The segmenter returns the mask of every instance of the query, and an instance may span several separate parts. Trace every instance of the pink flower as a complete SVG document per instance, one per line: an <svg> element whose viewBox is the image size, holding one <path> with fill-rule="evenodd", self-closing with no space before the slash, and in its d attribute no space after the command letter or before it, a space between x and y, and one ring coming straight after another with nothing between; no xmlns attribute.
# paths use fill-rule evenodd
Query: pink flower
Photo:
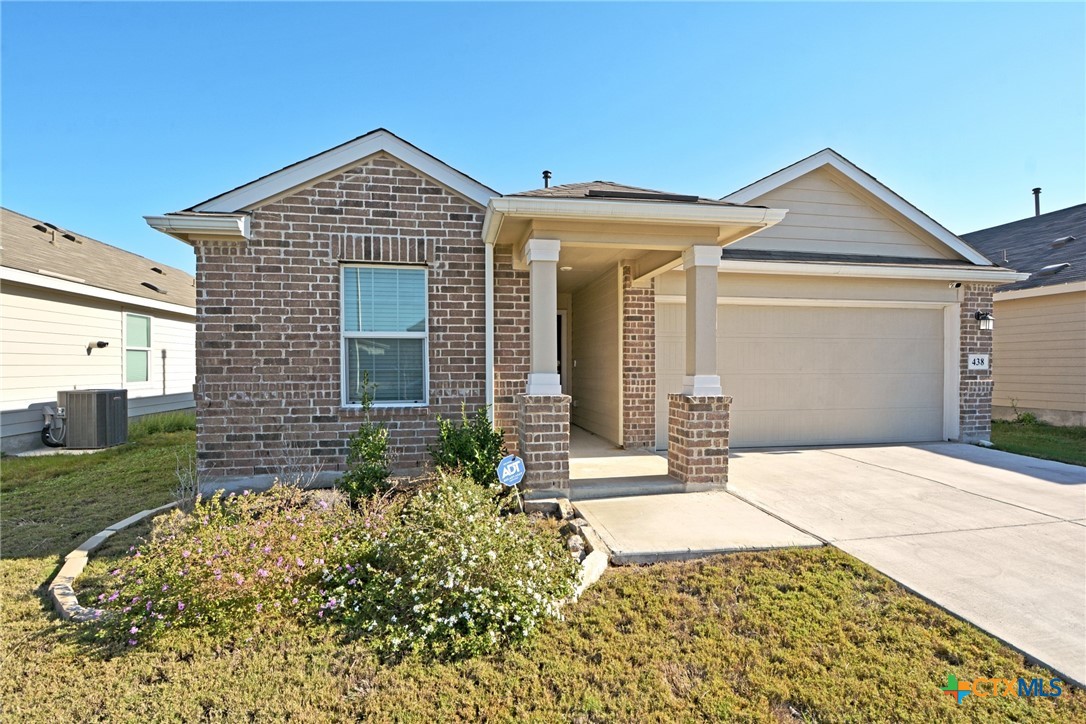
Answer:
<svg viewBox="0 0 1086 724"><path fill-rule="evenodd" d="M268 577L269 574L266 570L262 568L258 570L258 575L262 577Z"/></svg>
<svg viewBox="0 0 1086 724"><path fill-rule="evenodd" d="M182 551L182 555L185 559L186 558L190 557L191 554L189 550L184 550Z"/></svg>
<svg viewBox="0 0 1086 724"><path fill-rule="evenodd" d="M128 645L131 646L136 646L138 642L134 639L129 639L128 641Z"/></svg>
<svg viewBox="0 0 1086 724"><path fill-rule="evenodd" d="M184 610L185 609L185 605L184 603L179 601L177 605L178 610L179 612Z"/></svg>
<svg viewBox="0 0 1086 724"><path fill-rule="evenodd" d="M138 627L134 626L132 627L131 627L129 632L130 634L134 634L138 633L139 629Z"/></svg>
<svg viewBox="0 0 1086 724"><path fill-rule="evenodd" d="M305 564L303 560L299 557L297 558L296 559L296 565L299 567L304 567Z"/></svg>

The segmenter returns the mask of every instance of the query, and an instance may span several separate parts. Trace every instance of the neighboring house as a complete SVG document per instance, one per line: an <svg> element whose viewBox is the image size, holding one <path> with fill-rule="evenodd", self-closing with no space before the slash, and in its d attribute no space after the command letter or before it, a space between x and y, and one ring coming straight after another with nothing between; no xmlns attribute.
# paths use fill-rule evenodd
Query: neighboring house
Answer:
<svg viewBox="0 0 1086 724"><path fill-rule="evenodd" d="M194 407L192 392L195 373L195 280L190 274L3 208L0 213L0 370L2 385L0 424L4 452L19 452L41 446L42 405L55 405L57 390L127 388L130 416Z"/></svg>
<svg viewBox="0 0 1086 724"><path fill-rule="evenodd" d="M602 182L564 185L503 196L382 128L180 212L146 218L151 226L195 246L199 289L197 343L198 456L206 474L219 477L273 475L283 457L304 456L327 471L343 468L346 439L363 418L363 380L375 383L373 418L389 423L401 466L423 464L440 416L458 416L461 406L490 404L512 447L525 459L529 486L568 490L570 423L625 448L668 448L670 474L686 484L720 485L727 480L728 447L986 439L990 429L990 371L968 369L967 357L990 353L991 335L980 330L974 313L991 311L991 289L1023 276L998 267L833 150L822 151L718 201Z"/></svg>
<svg viewBox="0 0 1086 724"><path fill-rule="evenodd" d="M1041 420L1062 425L1086 425L1086 203L963 235L963 239L997 263L1031 275L1027 279L995 288L994 356L996 361L993 413L996 418L1011 419L1018 413L1031 413Z"/></svg>

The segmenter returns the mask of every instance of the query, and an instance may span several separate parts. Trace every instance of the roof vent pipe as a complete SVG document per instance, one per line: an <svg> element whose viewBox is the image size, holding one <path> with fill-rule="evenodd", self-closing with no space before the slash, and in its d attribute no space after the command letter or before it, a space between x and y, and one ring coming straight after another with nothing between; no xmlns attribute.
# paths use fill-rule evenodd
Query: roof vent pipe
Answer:
<svg viewBox="0 0 1086 724"><path fill-rule="evenodd" d="M544 188L549 188L550 181L552 174L550 170L545 170L542 172L542 176L544 183Z"/></svg>
<svg viewBox="0 0 1086 724"><path fill-rule="evenodd" d="M1036 187L1032 189L1033 197L1034 195L1035 211L1035 216L1040 216L1040 194L1042 189L1040 187Z"/></svg>

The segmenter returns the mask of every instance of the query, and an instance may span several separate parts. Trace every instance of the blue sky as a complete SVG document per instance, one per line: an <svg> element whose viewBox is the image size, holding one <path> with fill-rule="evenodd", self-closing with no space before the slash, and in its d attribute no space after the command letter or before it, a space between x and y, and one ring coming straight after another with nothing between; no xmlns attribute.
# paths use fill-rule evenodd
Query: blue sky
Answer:
<svg viewBox="0 0 1086 724"><path fill-rule="evenodd" d="M1086 7L1081 3L699 4L27 3L2 3L2 18L2 205L191 271L194 257L188 246L148 229L140 217L183 208L382 125L471 176L505 193L537 187L544 167L554 171L554 184L599 179L718 197L827 146L833 147L958 234L1031 215L1031 187L1041 186L1044 211L1086 201Z"/></svg>

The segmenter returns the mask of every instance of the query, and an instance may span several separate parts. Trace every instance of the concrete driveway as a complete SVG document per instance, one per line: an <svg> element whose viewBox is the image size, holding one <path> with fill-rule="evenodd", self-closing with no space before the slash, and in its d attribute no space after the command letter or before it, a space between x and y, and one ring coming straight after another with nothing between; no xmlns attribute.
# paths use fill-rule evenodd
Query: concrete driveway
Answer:
<svg viewBox="0 0 1086 724"><path fill-rule="evenodd" d="M732 452L729 491L861 559L908 588L996 636L1080 686L1086 684L1086 468L953 443Z"/></svg>

